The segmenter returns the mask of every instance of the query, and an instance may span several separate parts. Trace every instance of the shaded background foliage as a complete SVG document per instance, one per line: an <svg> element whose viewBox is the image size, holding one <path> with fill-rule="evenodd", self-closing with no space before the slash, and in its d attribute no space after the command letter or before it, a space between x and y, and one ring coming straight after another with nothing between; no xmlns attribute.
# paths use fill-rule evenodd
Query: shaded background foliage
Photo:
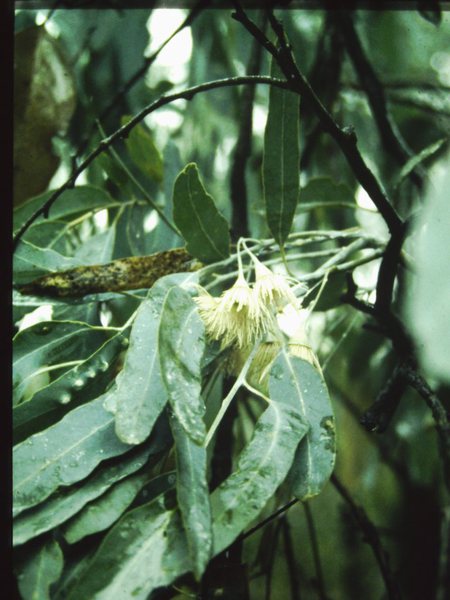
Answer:
<svg viewBox="0 0 450 600"><path fill-rule="evenodd" d="M394 599L398 587L406 599L445 598L446 536L450 530L441 453L430 408L398 375L399 355L377 322L343 301L348 285L344 272L331 274L311 319L312 342L321 362L336 416L337 460L334 478L317 497L293 507L234 546L226 564L213 563L203 579L204 598L222 583L235 598L246 596L239 583L247 580L250 598L381 598L388 578L395 580L387 594ZM337 123L355 129L362 157L387 190L399 214L416 226L403 248L402 264L417 271L417 281L401 267L392 304L415 339L421 366L448 412L449 400L449 356L448 308L450 300L448 285L448 142L450 122L449 14L397 11L341 13L316 9L279 11L297 63ZM226 9L194 12L172 67L153 54L163 40L153 40L164 22L172 32L189 14L189 10L62 10L49 11L20 10L16 16L17 182L24 156L28 181L40 184L34 189L16 187L18 227L69 175L73 164L145 106L164 94L220 78L270 72L269 57ZM264 205L261 175L269 86L223 88L170 104L151 114L123 141L91 163L77 182L50 210L51 220L39 220L25 235L15 258L15 284L55 270L162 251L184 244L145 200L146 195L170 218L174 180L187 163L196 162L206 188L232 227L232 237L270 238ZM159 421L152 437L120 460L123 442L106 445L104 458L93 453L83 486L48 490L47 505L27 507L18 528L17 570L22 598L34 597L36 571L44 571L39 598L77 597L97 575L91 559L110 526L124 510L148 511L146 501L164 492L164 507L173 507L174 461L161 466L161 458L171 445L166 423ZM104 323L121 328L146 295L139 291L133 296L110 295L79 301L22 297L14 306L18 361L17 376L31 346L59 353L65 363L83 360L83 370L95 374L79 383L73 368L36 376L31 363L25 363L20 399L15 411L17 443L72 414L72 409L98 397L120 369L129 328L116 333L94 329ZM387 241L387 228L333 140L324 132L313 103L302 98L300 113L300 197L291 232L359 229L363 234ZM231 470L262 407L242 395L220 430L212 471ZM102 504L64 519L49 533L41 533L35 511L43 510L44 523L55 508L63 514L66 502L74 507L78 493L86 502L101 498L112 515L100 530L89 524L102 514ZM379 260L352 270L361 298L374 303ZM314 272L325 259L306 255L293 264L297 276ZM261 519L291 499L283 491L268 502ZM262 10L248 13L266 31L270 28ZM216 407L224 394L216 383L210 399ZM167 588L151 598L176 597L177 589ZM196 585L188 578L179 584L192 593ZM56 320L77 321L68 332ZM332 240L313 249L335 250ZM38 324L25 319L37 307ZM384 549L378 562L373 552L379 543ZM49 356L40 356L37 365L51 364ZM91 470L108 455L108 466ZM38 146L39 161L28 160ZM28 535L27 517L36 529ZM73 586L79 572L82 587ZM133 86L127 84L142 69ZM127 486L111 487L122 479Z"/></svg>

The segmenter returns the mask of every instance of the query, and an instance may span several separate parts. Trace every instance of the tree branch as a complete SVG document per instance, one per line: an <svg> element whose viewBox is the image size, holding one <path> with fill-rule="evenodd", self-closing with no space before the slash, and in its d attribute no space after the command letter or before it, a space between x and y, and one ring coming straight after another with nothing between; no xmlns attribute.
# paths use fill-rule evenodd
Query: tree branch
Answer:
<svg viewBox="0 0 450 600"><path fill-rule="evenodd" d="M336 11L336 18L341 30L342 38L347 50L348 55L358 76L371 108L385 149L401 166L410 158L412 154L396 125L392 120L388 111L387 103L383 87L366 55L353 22L351 13L347 11ZM423 185L423 173L417 169L412 172L412 179L419 188Z"/></svg>
<svg viewBox="0 0 450 600"><path fill-rule="evenodd" d="M108 137L100 141L98 145L82 162L79 166L74 168L70 176L63 185L56 190L41 207L36 210L20 228L13 239L13 249L15 250L21 238L36 219L41 215L47 217L51 207L66 189L73 188L78 177L94 160L98 156L105 151L119 139L125 139L133 128L138 124L148 115L163 106L180 99L190 100L197 94L215 89L240 85L254 85L258 84L273 85L285 89L287 88L287 82L267 76L244 76L217 80L198 85L176 93L164 95L143 109L127 123Z"/></svg>

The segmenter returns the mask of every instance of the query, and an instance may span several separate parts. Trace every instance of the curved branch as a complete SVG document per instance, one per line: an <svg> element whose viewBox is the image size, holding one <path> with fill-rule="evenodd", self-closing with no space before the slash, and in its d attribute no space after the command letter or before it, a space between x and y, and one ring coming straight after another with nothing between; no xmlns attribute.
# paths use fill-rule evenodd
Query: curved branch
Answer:
<svg viewBox="0 0 450 600"><path fill-rule="evenodd" d="M138 124L148 115L163 106L180 99L191 100L196 94L219 88L241 85L252 85L259 84L272 85L286 89L289 85L285 81L267 76L243 76L212 81L189 88L182 91L163 96L144 108L127 123L112 134L100 141L97 147L83 160L79 166L73 169L71 174L64 184L55 191L40 208L35 211L21 227L13 239L13 250L15 250L21 238L36 219L43 214L46 218L51 207L66 189L73 188L78 177L97 157L104 152L119 139L125 139L134 127Z"/></svg>

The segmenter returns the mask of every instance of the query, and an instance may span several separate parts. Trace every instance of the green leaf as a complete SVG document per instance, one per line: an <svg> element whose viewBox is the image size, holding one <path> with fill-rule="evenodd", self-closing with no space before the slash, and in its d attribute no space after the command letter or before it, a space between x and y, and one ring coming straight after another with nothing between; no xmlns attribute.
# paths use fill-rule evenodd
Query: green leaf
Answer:
<svg viewBox="0 0 450 600"><path fill-rule="evenodd" d="M110 378L115 365L115 360L123 348L125 332L119 332L104 343L86 358L76 361L76 365L66 370L49 384L35 393L30 400L21 403L13 409L14 437L19 436L22 440L25 432L29 435L43 429L42 425L49 426L63 412L67 412L67 406L88 401L101 394ZM106 337L111 332L104 332Z"/></svg>
<svg viewBox="0 0 450 600"><path fill-rule="evenodd" d="M105 190L87 185L65 190L52 206L49 215L52 220L63 219L106 207L115 206L119 207L121 204L113 200ZM29 200L15 210L13 216L13 230L15 231L28 220L34 212L44 204L56 190L52 190ZM43 216L39 216L34 223L36 224L45 220Z"/></svg>
<svg viewBox="0 0 450 600"><path fill-rule="evenodd" d="M102 460L125 453L130 447L119 440L114 431L114 419L103 407L103 396L70 412L57 424L29 438L15 447L13 451L13 460L14 514L18 514L24 510L41 502L60 486L67 486L85 478Z"/></svg>
<svg viewBox="0 0 450 600"><path fill-rule="evenodd" d="M132 160L141 171L146 175L157 182L163 181L163 164L161 156L153 141L152 137L146 128L141 123L132 129L125 141L125 144ZM122 125L126 124L132 117L122 117Z"/></svg>
<svg viewBox="0 0 450 600"><path fill-rule="evenodd" d="M82 483L80 487L74 486L63 489L39 505L28 510L15 518L13 526L13 545L20 545L35 537L60 525L78 513L89 502L101 496L115 483L140 469L147 461L149 454L155 455L159 453L163 447L163 439L157 440L153 444L130 454L120 461L102 467Z"/></svg>
<svg viewBox="0 0 450 600"><path fill-rule="evenodd" d="M450 367L449 363L450 347L449 325L450 321L450 269L449 242L450 204L448 200L448 192L450 188L450 174L448 167L450 156L449 154L426 191L424 207L415 225L414 234L411 239L411 250L416 258L414 273L410 275L408 280L409 288L404 307L407 324L415 339L419 360L427 374L445 383L450 383Z"/></svg>
<svg viewBox="0 0 450 600"><path fill-rule="evenodd" d="M179 512L165 509L164 497L160 496L156 500L128 512L108 534L100 546L92 561L68 596L66 600L78 600L83 597L92 600L103 600L132 598L136 600L146 600L151 592L155 589L169 584L179 576L191 570L189 554Z"/></svg>
<svg viewBox="0 0 450 600"><path fill-rule="evenodd" d="M105 409L115 414L115 425L117 436L128 444L137 444L146 439L151 432L155 422L168 400L166 389L162 379L159 355L159 334L163 309L167 297L171 289L186 281L196 281L197 273L180 273L166 276L159 279L150 290L147 297L141 304L137 312L132 328L129 345L123 368L117 377L115 384L104 396Z"/></svg>
<svg viewBox="0 0 450 600"><path fill-rule="evenodd" d="M137 473L113 486L96 500L90 502L63 527L62 533L66 541L70 544L75 543L87 536L107 529L116 522L144 488L148 500L172 488L175 480L174 474L164 474L151 480L151 476L146 466L144 471ZM147 483L153 483L155 479L161 481L156 494L149 494Z"/></svg>
<svg viewBox="0 0 450 600"><path fill-rule="evenodd" d="M52 367L52 372L66 370L75 365L67 364L73 362L80 363L88 358L94 348L100 346L111 337L111 333L98 328L91 327L84 323L67 321L49 321L39 323L20 331L13 340L13 400L15 404L19 403L24 396L32 396L33 389L26 390L32 386L32 380L46 369ZM86 384L89 377L82 377L74 368L72 382L75 388L82 389Z"/></svg>
<svg viewBox="0 0 450 600"><path fill-rule="evenodd" d="M203 418L205 411L205 407L201 394L201 363L205 345L204 330L203 322L198 313L197 306L187 292L178 287L173 287L168 293L163 305L159 335L159 351L162 377L169 397L169 402L176 418L187 434L195 443L202 444L206 434Z"/></svg>
<svg viewBox="0 0 450 600"><path fill-rule="evenodd" d="M162 379L159 357L159 344L158 340L162 310L168 294L173 286L182 279L169 276L159 279L149 292L148 296L141 304L138 310L132 327L129 346L122 371L117 376L115 385L105 396L105 408L115 414L115 427L118 437L123 441L130 444L137 444L146 439L151 432L156 420L166 404L168 399L168 395Z"/></svg>
<svg viewBox="0 0 450 600"><path fill-rule="evenodd" d="M333 411L326 386L319 372L309 363L282 350L272 366L269 383L270 397L288 396L296 403L304 420L310 426L307 435L300 443L288 478L293 494L301 500L305 500L319 493L333 471L335 459L335 431Z"/></svg>
<svg viewBox="0 0 450 600"><path fill-rule="evenodd" d="M299 176L300 164L299 141L299 95L271 86L269 98L269 109L264 138L263 175L263 183L267 222L270 230L277 243L282 247L290 232L299 196ZM274 60L272 61L271 76L279 77L280 73Z"/></svg>
<svg viewBox="0 0 450 600"><path fill-rule="evenodd" d="M285 478L291 466L297 446L306 433L308 428L297 406L291 402L290 397L279 393L276 388L272 401L257 422L253 436L250 442L240 455L236 470L211 494L211 503L213 519L213 555L217 554L229 546L238 536L259 514Z"/></svg>
<svg viewBox="0 0 450 600"><path fill-rule="evenodd" d="M171 428L175 443L175 447L177 467L177 497L182 516L183 523L186 534L195 576L199 581L211 557L212 539L211 513L207 477L207 455L206 448L198 445L193 442L175 418L171 418Z"/></svg>
<svg viewBox="0 0 450 600"><path fill-rule="evenodd" d="M14 284L19 285L29 281L45 274L77 267L83 265L79 259L66 257L50 248L41 248L29 242L22 240L14 254L13 262L14 276Z"/></svg>
<svg viewBox="0 0 450 600"><path fill-rule="evenodd" d="M33 549L26 558L20 565L18 569L18 585L22 600L50 600L50 586L60 578L63 568L63 554L58 544L55 540L51 539L42 544L38 550Z"/></svg>
<svg viewBox="0 0 450 600"><path fill-rule="evenodd" d="M219 261L229 256L230 237L228 223L215 206L214 200L206 191L200 179L196 163L189 163L181 172L175 181L173 195L173 215L174 221L186 242L186 249L194 257L205 263L210 263Z"/></svg>

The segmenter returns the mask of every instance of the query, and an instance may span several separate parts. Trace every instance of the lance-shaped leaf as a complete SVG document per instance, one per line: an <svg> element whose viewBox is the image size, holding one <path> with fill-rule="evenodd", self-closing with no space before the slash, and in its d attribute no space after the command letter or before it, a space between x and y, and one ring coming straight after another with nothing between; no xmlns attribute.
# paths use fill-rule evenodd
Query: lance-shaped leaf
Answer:
<svg viewBox="0 0 450 600"><path fill-rule="evenodd" d="M91 502L63 526L62 533L67 542L71 544L75 543L87 536L107 529L118 520L133 501L140 495L145 495L146 502L174 487L176 477L173 472L163 474L154 479L146 468L141 471L116 484L97 499Z"/></svg>
<svg viewBox="0 0 450 600"><path fill-rule="evenodd" d="M85 480L80 487L72 486L64 489L37 506L28 510L15 518L13 525L13 546L20 545L35 537L60 525L78 513L89 502L104 494L112 485L141 468L146 462L150 454L156 454L161 450L161 446L157 440L155 446L145 448L117 463L105 466Z"/></svg>
<svg viewBox="0 0 450 600"><path fill-rule="evenodd" d="M282 394L293 398L298 405L304 420L309 423L310 427L306 436L300 443L288 478L293 494L301 500L305 500L319 493L331 475L335 461L335 429L333 412L326 385L321 375L311 364L282 350L272 366L269 383L270 395Z"/></svg>
<svg viewBox="0 0 450 600"><path fill-rule="evenodd" d="M269 109L264 138L263 175L263 184L268 226L277 243L282 247L290 231L299 195L299 96L292 92L271 86L269 98ZM271 71L271 76L280 77L280 72L273 60Z"/></svg>
<svg viewBox="0 0 450 600"><path fill-rule="evenodd" d="M130 511L116 524L103 541L88 567L82 574L81 578L68 595L66 600L78 600L83 597L92 600L103 600L133 598L133 600L146 600L151 592L155 589L169 584L179 576L191 570L189 554L179 512L165 509L164 497L160 496L156 500Z"/></svg>
<svg viewBox="0 0 450 600"><path fill-rule="evenodd" d="M67 405L77 405L85 402L101 394L110 378L117 356L123 348L124 338L124 332L119 332L104 343L85 359L74 361L75 365L66 370L49 384L35 393L30 400L21 403L13 409L14 439L20 441L32 434L52 424L67 411Z"/></svg>
<svg viewBox="0 0 450 600"><path fill-rule="evenodd" d="M196 279L196 274L182 273L163 277L157 281L150 291L147 298L141 303L132 327L129 346L123 368L117 377L115 385L105 396L105 408L115 414L116 432L119 438L126 443L137 444L146 439L151 432L156 421L167 401L168 395L162 379L159 355L159 331L162 326L161 317L166 300L172 288L187 279Z"/></svg>
<svg viewBox="0 0 450 600"><path fill-rule="evenodd" d="M174 183L173 202L173 217L176 224L186 242L187 251L193 256L205 263L210 263L222 260L229 255L230 238L228 223L218 210L212 197L206 192L200 179L196 163L189 163L181 172Z"/></svg>
<svg viewBox="0 0 450 600"><path fill-rule="evenodd" d="M271 403L257 422L252 439L240 455L237 468L211 495L211 501L213 521L213 555L217 554L230 545L237 537L259 514L285 478L291 466L297 446L306 433L308 428L301 415L298 407L290 403L289 397L279 394L276 389Z"/></svg>
<svg viewBox="0 0 450 600"><path fill-rule="evenodd" d="M38 549L32 549L28 556L19 566L17 570L18 580L18 585L22 600L50 600L50 586L58 580L62 572L63 566L63 554L57 542L51 539L42 544Z"/></svg>
<svg viewBox="0 0 450 600"><path fill-rule="evenodd" d="M103 397L99 397L67 414L61 421L40 433L34 435L16 446L13 451L13 464L14 514L18 514L25 509L32 507L46 499L57 487L70 485L85 478L102 460L125 453L130 447L119 440L114 431L114 417L103 409Z"/></svg>
<svg viewBox="0 0 450 600"><path fill-rule="evenodd" d="M197 308L189 293L178 287L173 287L168 293L165 299L161 317L161 324L159 332L159 346L161 370L165 386L169 396L169 402L176 418L187 434L195 442L199 444L203 443L206 431L203 419L205 407L201 394L201 363L205 345L204 332L204 325L198 313Z"/></svg>
<svg viewBox="0 0 450 600"><path fill-rule="evenodd" d="M59 365L66 369L79 363L91 353L89 348L101 346L112 334L99 328L93 328L84 323L67 321L50 321L37 324L21 331L15 336L13 343L13 398L15 405L21 400L34 377L49 367L53 367L52 372ZM74 380L80 388L84 387L87 379L76 376ZM64 363L72 363L68 365Z"/></svg>
<svg viewBox="0 0 450 600"><path fill-rule="evenodd" d="M177 497L187 538L195 576L199 580L210 558L212 546L212 536L210 502L207 478L207 457L206 448L194 443L175 418L171 418L171 428L175 443L175 447L177 467Z"/></svg>

